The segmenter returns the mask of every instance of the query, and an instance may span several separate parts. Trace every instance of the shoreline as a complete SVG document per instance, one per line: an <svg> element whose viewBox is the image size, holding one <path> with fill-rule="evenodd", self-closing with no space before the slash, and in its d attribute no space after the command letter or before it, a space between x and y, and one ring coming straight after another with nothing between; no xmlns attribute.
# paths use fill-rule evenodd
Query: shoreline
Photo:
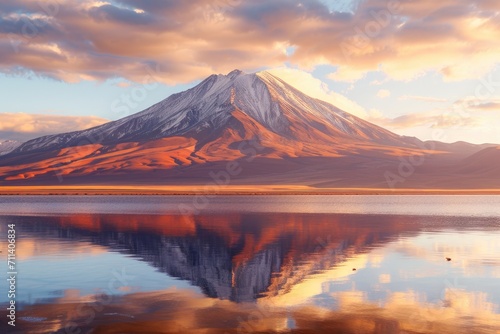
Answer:
<svg viewBox="0 0 500 334"><path fill-rule="evenodd" d="M219 190L212 191L207 189L205 185L195 186L134 186L129 186L14 186L0 186L0 196L99 196L139 196L143 195L152 196L254 196L277 195L500 195L500 189L393 189L371 188L316 188L305 186L221 186Z"/></svg>

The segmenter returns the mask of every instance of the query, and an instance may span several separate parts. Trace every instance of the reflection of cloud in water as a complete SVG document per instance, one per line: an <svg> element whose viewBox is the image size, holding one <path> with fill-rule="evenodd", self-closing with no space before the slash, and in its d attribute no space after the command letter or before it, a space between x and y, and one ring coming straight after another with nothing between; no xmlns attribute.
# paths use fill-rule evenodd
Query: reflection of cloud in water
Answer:
<svg viewBox="0 0 500 334"><path fill-rule="evenodd" d="M457 267L466 268L471 265L482 264L500 265L500 259L494 255L500 254L500 243L498 242L500 234L496 231L488 232L468 232L458 233L455 231L442 231L431 233L424 233L416 237L406 238L401 238L394 246L395 249L410 256L422 258L428 261L435 262L441 262L446 256L452 259L451 265Z"/></svg>
<svg viewBox="0 0 500 334"><path fill-rule="evenodd" d="M365 294L358 291L334 293L340 302L340 308L334 311L310 305L291 309L274 305L262 305L250 303L235 304L229 301L207 298L182 289L181 291L161 291L150 293L137 293L118 297L109 304L103 304L93 319L91 324L95 333L183 333L200 331L206 333L246 333L260 331L274 333L285 330L293 323L294 330L312 330L316 333L375 333L380 334L403 333L438 333L442 334L497 333L500 329L500 315L494 313L494 306L481 294L463 291L446 294L447 305L440 307L422 302L420 295L412 291L392 294L383 308L375 304L366 301ZM54 331L65 327L68 323L76 322L83 332L91 328L86 321L88 316L83 310L96 306L87 300L87 304L71 303L30 306L19 313L35 317L53 319L53 314L60 314L59 319L48 322L32 323L20 320L19 329L26 333L34 333L42 328L50 328Z"/></svg>
<svg viewBox="0 0 500 334"><path fill-rule="evenodd" d="M16 256L18 260L22 261L33 260L38 257L47 256L57 256L63 254L66 258L69 256L75 257L82 256L94 256L103 254L109 251L104 247L98 246L89 242L84 242L72 243L68 242L64 243L59 241L57 242L52 242L46 239L34 237L30 237L28 238L17 238ZM0 241L0 249L7 249L7 243Z"/></svg>
<svg viewBox="0 0 500 334"><path fill-rule="evenodd" d="M383 249L374 249L368 254L369 266L375 268L376 268L380 267L385 255L385 250Z"/></svg>
<svg viewBox="0 0 500 334"><path fill-rule="evenodd" d="M308 276L307 278L298 282L289 289L284 291L276 296L262 299L259 300L259 303L268 304L275 306L286 307L290 305L299 305L309 303L310 299L325 292L324 282L331 282L346 279L355 274L353 268L361 269L365 267L367 262L367 254L362 254L351 257L344 262L344 263L329 270L325 270L318 274Z"/></svg>
<svg viewBox="0 0 500 334"><path fill-rule="evenodd" d="M500 235L498 231L484 232L472 232L458 233L455 231L444 231L436 233L424 233L418 236L409 238L403 238L394 243L390 243L385 247L386 251L396 251L408 257L426 261L428 265L426 268L418 267L411 269L411 272L405 271L400 272L401 276L414 277L431 277L445 274L451 269L460 270L461 276L473 278L481 276L498 277L497 273L500 267L500 259L497 254L500 254L500 243L498 242ZM446 256L452 260L448 263L444 263Z"/></svg>
<svg viewBox="0 0 500 334"><path fill-rule="evenodd" d="M379 283L383 284L387 284L391 282L391 275L389 274L380 274L379 277Z"/></svg>
<svg viewBox="0 0 500 334"><path fill-rule="evenodd" d="M500 278L500 266L493 268L490 273L490 276L494 278Z"/></svg>
<svg viewBox="0 0 500 334"><path fill-rule="evenodd" d="M117 295L104 304L99 302L99 296L81 293L78 289L69 290L61 297L26 307L19 315L50 319L40 323L18 322L22 332L35 333L35 328L60 328L75 320L84 332L92 326L97 333L195 332L224 333L263 331L275 332L292 328L329 333L497 333L500 329L497 300L492 297L496 287L491 286L500 273L497 266L499 247L493 240L498 239L498 231L469 231L465 234L451 230L454 220L441 220L439 229L432 233L423 230L420 219L396 216L294 215L233 215L227 216L196 216L180 221L177 216L107 215L82 215L67 217L35 218L25 226L18 225L26 241L25 259L43 259L43 254L54 256L85 254L107 252L118 252L127 254L170 277L176 277L201 287L204 295L184 290L164 290L148 293L125 287L127 295ZM90 326L81 307L96 309ZM477 268L488 270L487 281L473 280L483 272ZM41 244L39 240L57 240L53 244ZM444 260L445 255L452 257L451 263ZM447 282L457 277L461 279L457 282ZM473 279L463 281L469 274Z"/></svg>

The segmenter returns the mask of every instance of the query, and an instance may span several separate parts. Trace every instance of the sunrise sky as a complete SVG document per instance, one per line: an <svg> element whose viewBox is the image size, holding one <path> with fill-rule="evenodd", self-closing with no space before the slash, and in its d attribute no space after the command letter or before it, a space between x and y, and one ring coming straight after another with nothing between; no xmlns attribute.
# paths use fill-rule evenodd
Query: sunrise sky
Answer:
<svg viewBox="0 0 500 334"><path fill-rule="evenodd" d="M297 1L293 0L198 0L194 1L124 0L115 1L59 0L39 1L19 0L0 2L0 139L26 140L42 135L86 128L135 113L176 92L187 89L213 73L227 73L236 68L249 72L268 70L308 94L328 101L345 110L400 134L451 142L462 140L477 143L489 142L500 143L500 0L322 0Z"/></svg>

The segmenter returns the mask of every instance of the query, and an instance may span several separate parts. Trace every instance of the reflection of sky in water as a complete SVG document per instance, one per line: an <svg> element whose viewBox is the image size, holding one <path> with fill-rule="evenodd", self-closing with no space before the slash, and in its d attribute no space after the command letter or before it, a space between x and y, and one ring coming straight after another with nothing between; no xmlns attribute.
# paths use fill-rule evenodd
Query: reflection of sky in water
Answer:
<svg viewBox="0 0 500 334"><path fill-rule="evenodd" d="M466 299L471 311L489 310L499 314L500 296L498 288L500 261L500 252L499 233L472 232L467 234L449 231L441 233L424 233L416 237L399 239L369 253L363 267L359 268L349 276L331 280L323 278L318 282L322 288L322 293L312 297L314 305L330 308L338 308L340 299L350 293L351 298L358 298L364 302L371 302L384 307L395 295L403 295L408 298L414 298L417 302L439 306L447 306L449 298L458 297ZM444 257L450 257L453 261L447 262Z"/></svg>
<svg viewBox="0 0 500 334"><path fill-rule="evenodd" d="M41 250L40 254L34 254L19 261L18 270L18 293L15 300L22 303L36 303L47 299L65 297L66 301L71 301L71 296L77 298L98 293L115 294L121 294L142 291L152 291L175 287L181 289L189 289L200 290L192 286L188 282L176 279L157 271L157 269L131 256L112 251L108 251L104 248L87 244L75 246L75 244L63 241L53 240L31 239L23 243L22 236L17 248L22 249L23 244L30 243L38 244L37 248ZM43 250L45 248L56 248L58 252L51 252L45 256ZM6 294L1 294L0 303L8 300ZM71 292L69 297L67 291Z"/></svg>
<svg viewBox="0 0 500 334"><path fill-rule="evenodd" d="M179 298L199 311L207 312L211 307L228 308L268 307L270 315L285 328L301 327L309 316L300 313L303 306L362 316L367 309L380 307L375 313L383 319L394 314L401 318L415 313L427 321L444 320L452 328L471 315L482 325L500 326L500 294L497 289L500 276L500 228L499 217L468 217L463 211L461 216L357 215L280 213L203 215L192 217L133 215L11 216L0 216L1 231L4 235L6 223L15 222L17 231L18 287L17 301L26 309L36 308L39 303L57 304L92 300L92 296L102 293L131 298L148 309L149 297L141 297L143 293L153 293L155 301L168 304ZM0 291L7 291L6 279L0 282ZM0 294L0 304L8 301L6 294ZM5 241L0 239L0 247L5 248Z"/></svg>

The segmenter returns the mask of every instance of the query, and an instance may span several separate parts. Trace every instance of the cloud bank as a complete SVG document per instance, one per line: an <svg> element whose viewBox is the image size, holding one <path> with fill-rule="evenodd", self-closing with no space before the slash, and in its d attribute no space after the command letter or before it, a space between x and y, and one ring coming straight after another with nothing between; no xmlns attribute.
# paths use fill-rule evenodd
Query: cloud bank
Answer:
<svg viewBox="0 0 500 334"><path fill-rule="evenodd" d="M279 67L286 63L309 69L320 64L339 65L341 69L331 75L338 80L355 81L362 77L365 71L378 70L395 79L408 80L429 71L438 71L447 81L478 78L496 65L500 51L500 2L496 0L472 0L468 1L446 0L437 1L369 0L359 1L353 12L335 12L318 0L305 1L291 0L244 0L149 1L129 0L101 1L54 0L46 1L19 0L0 4L0 12L4 13L0 20L0 72L17 74L31 71L41 75L69 82L84 80L103 80L119 76L139 83L148 72L154 72L159 80L166 83L187 82L205 77L213 72L226 73L233 69L256 70L263 67Z"/></svg>
<svg viewBox="0 0 500 334"><path fill-rule="evenodd" d="M24 141L46 135L82 130L100 125L109 121L95 116L70 116L50 115L38 114L16 113L0 113L0 139L8 139Z"/></svg>

